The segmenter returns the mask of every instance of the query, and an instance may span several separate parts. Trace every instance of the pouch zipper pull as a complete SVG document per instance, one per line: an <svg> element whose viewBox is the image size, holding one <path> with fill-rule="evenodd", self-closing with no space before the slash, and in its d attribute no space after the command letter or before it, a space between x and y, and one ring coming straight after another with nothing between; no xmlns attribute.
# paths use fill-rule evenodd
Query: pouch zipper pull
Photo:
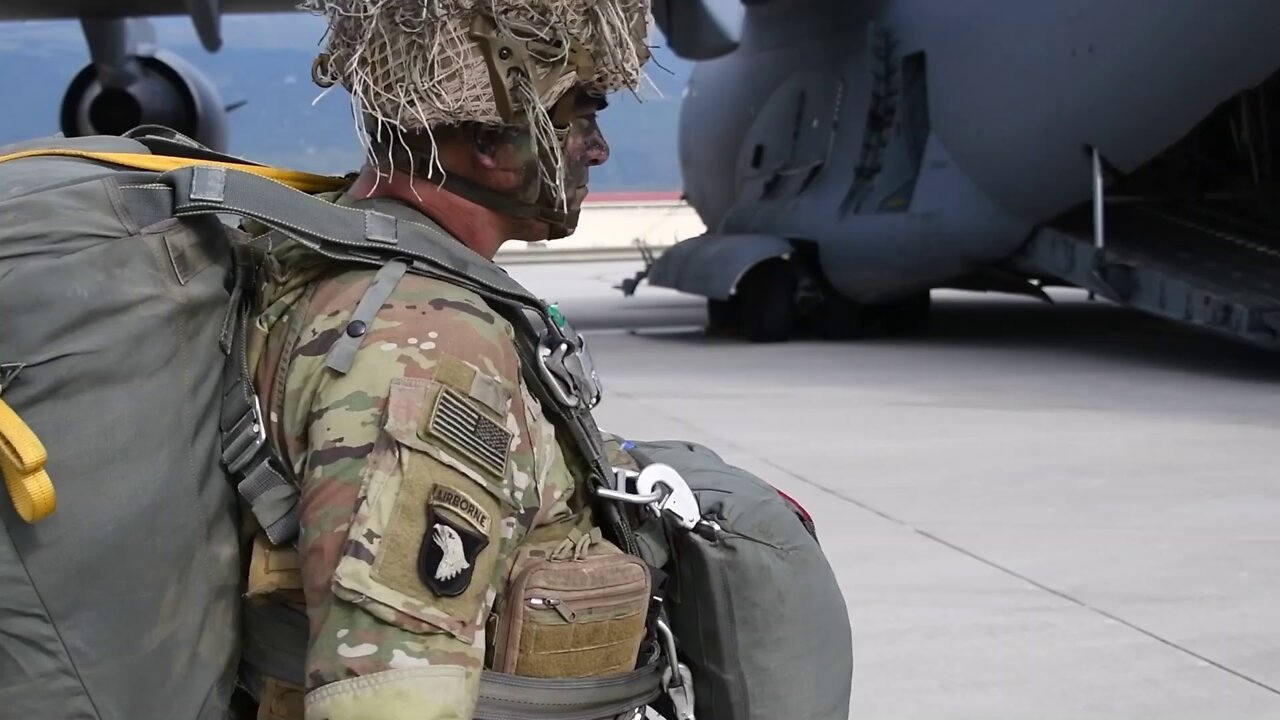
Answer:
<svg viewBox="0 0 1280 720"><path fill-rule="evenodd" d="M576 619L576 613L558 598L542 597L534 597L528 599L527 603L531 607L538 609L549 609L553 610L567 623L573 623Z"/></svg>

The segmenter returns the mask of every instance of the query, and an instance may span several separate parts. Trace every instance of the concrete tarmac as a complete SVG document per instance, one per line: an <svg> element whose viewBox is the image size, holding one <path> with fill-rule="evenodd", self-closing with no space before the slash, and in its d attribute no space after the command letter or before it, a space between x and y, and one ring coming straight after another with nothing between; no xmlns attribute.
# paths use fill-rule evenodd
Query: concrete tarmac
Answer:
<svg viewBox="0 0 1280 720"><path fill-rule="evenodd" d="M512 274L562 309L587 336L607 390L597 418L608 430L637 439L682 438L705 443L798 499L810 510L848 602L854 634L855 666L851 718L1280 718L1280 403L1280 357L1061 291L1052 306L1020 298L935 292L935 327L926 337L758 346L704 335L702 301L643 285L632 299L609 287L638 269L638 263L511 266Z"/></svg>

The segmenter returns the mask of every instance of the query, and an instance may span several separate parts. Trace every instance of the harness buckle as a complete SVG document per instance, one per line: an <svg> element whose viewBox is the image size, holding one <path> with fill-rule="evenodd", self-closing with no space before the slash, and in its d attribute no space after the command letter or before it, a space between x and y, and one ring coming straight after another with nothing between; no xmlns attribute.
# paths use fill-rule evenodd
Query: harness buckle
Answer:
<svg viewBox="0 0 1280 720"><path fill-rule="evenodd" d="M587 351L585 338L579 334L573 342L567 339L554 339L545 335L540 339L537 353L538 371L550 387L557 401L570 409L585 404L588 409L594 408L602 400L602 387L597 373Z"/></svg>
<svg viewBox="0 0 1280 720"><path fill-rule="evenodd" d="M588 349L586 339L579 333L576 337L577 343L577 350L571 360L577 365L578 373L586 385L588 406L592 410L602 401L603 387L591 355Z"/></svg>
<svg viewBox="0 0 1280 720"><path fill-rule="evenodd" d="M260 399L254 393L251 407L223 436L223 459L228 473L235 475L247 468L267 440L266 429L261 410Z"/></svg>

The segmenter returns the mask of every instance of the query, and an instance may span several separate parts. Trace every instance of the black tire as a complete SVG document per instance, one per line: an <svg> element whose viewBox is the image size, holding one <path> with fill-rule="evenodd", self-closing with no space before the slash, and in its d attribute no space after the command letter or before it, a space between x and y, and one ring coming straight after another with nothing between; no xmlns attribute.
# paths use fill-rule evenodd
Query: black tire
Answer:
<svg viewBox="0 0 1280 720"><path fill-rule="evenodd" d="M736 296L728 300L707 299L707 330L709 334L717 335L732 334L738 328L739 307L740 303Z"/></svg>
<svg viewBox="0 0 1280 720"><path fill-rule="evenodd" d="M752 269L741 281L738 292L740 299L739 326L748 340L754 343L766 343L785 342L791 337L795 327L796 315L795 298L797 286L797 278L791 266L786 261L777 260L764 263Z"/></svg>

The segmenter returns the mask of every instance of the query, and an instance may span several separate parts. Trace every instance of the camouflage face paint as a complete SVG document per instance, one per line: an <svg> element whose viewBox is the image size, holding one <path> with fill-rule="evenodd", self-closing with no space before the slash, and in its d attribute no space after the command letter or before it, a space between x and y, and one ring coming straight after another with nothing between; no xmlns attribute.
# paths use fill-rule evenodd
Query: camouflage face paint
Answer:
<svg viewBox="0 0 1280 720"><path fill-rule="evenodd" d="M607 162L609 155L609 146L598 123L597 114L608 106L606 100L580 92L575 102L575 116L571 124L565 150L565 186L571 210L580 207L588 192L589 169Z"/></svg>
<svg viewBox="0 0 1280 720"><path fill-rule="evenodd" d="M565 195L570 210L578 210L587 194L590 168L605 163L609 156L609 147L597 120L597 114L607 106L605 99L575 89L563 101L572 105L571 116L561 153L563 165ZM506 128L498 130L483 130L477 132L477 147L495 160L494 170L506 174L505 182L496 189L512 194L527 201L534 201L538 196L542 183L547 180L543 172L554 172L542 167L530 129L525 128Z"/></svg>
<svg viewBox="0 0 1280 720"><path fill-rule="evenodd" d="M531 131L527 128L509 128L477 128L475 138L476 146L479 151L492 159L493 189L512 195L527 202L533 202L538 197L542 170Z"/></svg>

